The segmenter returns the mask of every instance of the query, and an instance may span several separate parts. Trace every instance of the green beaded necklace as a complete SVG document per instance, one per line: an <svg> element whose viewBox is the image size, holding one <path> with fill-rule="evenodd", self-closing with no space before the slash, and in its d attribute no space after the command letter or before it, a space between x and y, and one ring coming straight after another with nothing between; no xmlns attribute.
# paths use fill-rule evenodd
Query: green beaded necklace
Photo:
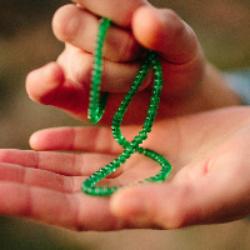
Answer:
<svg viewBox="0 0 250 250"><path fill-rule="evenodd" d="M171 172L172 168L169 162L161 155L151 150L140 147L141 144L147 139L148 135L152 128L158 110L163 82L162 67L157 55L155 52L149 51L145 61L138 72L132 85L129 91L122 101L113 118L112 125L112 131L114 139L124 148L124 152L111 162L96 172L83 182L82 189L83 192L89 195L96 196L110 196L120 188L118 187L105 187L97 186L98 183L114 172L132 156L136 152L141 154L157 162L161 167L161 171L156 175L145 180L148 182L164 182ZM142 130L134 138L130 143L122 134L120 128L129 104L151 68L154 72L154 83L148 111ZM88 117L91 123L96 124L100 121L104 113L107 98L107 94L100 96L101 82L103 69L102 50L108 29L111 25L111 21L107 18L103 18L100 23L95 54L94 57L94 65L92 77L92 83L89 102Z"/></svg>

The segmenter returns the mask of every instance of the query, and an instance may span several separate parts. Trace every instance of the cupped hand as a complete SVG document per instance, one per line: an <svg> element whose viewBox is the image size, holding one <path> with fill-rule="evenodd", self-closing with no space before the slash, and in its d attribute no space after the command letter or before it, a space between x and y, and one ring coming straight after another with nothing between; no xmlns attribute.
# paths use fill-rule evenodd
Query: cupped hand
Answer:
<svg viewBox="0 0 250 250"><path fill-rule="evenodd" d="M145 48L159 52L164 74L164 85L161 104L158 119L160 119L178 114L182 114L224 106L236 103L237 99L225 85L223 81L208 64L204 58L200 44L193 30L175 13L169 9L158 9L150 5L147 1L139 0L102 1L92 0L77 0L77 5L70 4L62 7L56 12L53 21L53 29L57 38L66 44L65 49L56 61L30 73L27 78L27 92L32 99L43 104L55 106L85 121L89 97L88 99L95 44L100 16L109 17L114 23L108 32L104 48L104 72L102 86L102 90L110 93L106 113L103 119L102 124L108 123L119 105L124 93L127 92L145 56ZM129 109L125 121L127 123L138 123L142 121L146 111L149 98L151 94L152 78L152 72L144 83Z"/></svg>
<svg viewBox="0 0 250 250"><path fill-rule="evenodd" d="M8 150L0 150L0 214L29 217L44 222L82 230L114 230L135 227L153 228L157 227L167 229L196 224L216 223L228 221L240 218L250 213L250 172L249 164L250 108L232 108L176 118L157 123L149 139L143 146L150 148L166 156L174 166L174 172L171 179L163 184L148 184L121 189L111 199L91 197L81 193L81 184L84 179L96 170L110 161L123 150L112 140L111 132L106 128L61 128L49 129L37 132L31 138L31 146L35 149L47 152ZM106 180L111 185L127 185L152 175L158 171L159 167L146 158L136 155L119 172ZM139 128L135 126L127 126L122 129L126 137L131 137ZM79 153L52 152L48 151L76 151Z"/></svg>

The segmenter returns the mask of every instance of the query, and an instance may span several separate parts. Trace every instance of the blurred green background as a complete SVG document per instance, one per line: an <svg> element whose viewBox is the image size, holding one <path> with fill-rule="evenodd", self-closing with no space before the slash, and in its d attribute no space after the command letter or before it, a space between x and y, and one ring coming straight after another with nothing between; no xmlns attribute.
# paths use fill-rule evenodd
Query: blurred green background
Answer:
<svg viewBox="0 0 250 250"><path fill-rule="evenodd" d="M0 9L0 148L28 148L28 139L30 134L37 129L53 126L68 125L75 125L80 123L68 117L61 112L32 103L26 96L24 87L25 77L29 71L55 59L64 46L57 42L52 33L50 26L52 16L57 7L69 1L55 0L22 0L1 0ZM94 234L79 234L32 223L21 220L2 218L0 222L0 249L103 249L96 242L109 246L116 246L112 236L119 240L121 245L118 249L127 249L127 239L134 249L166 249L166 245L171 249L250 249L250 229L248 220L228 224L223 226L198 227L191 229L168 233L158 233L159 238L165 236L165 242L156 242L144 244L143 232L136 233L132 232ZM208 1L202 0L177 0L173 1L167 0L156 0L152 2L160 6L172 8L186 20L196 31L207 56L209 60L222 70L232 70L250 67L250 0L212 0ZM133 245L134 237L141 237L142 246ZM155 232L150 231L149 235L153 235ZM123 242L126 248L121 247Z"/></svg>

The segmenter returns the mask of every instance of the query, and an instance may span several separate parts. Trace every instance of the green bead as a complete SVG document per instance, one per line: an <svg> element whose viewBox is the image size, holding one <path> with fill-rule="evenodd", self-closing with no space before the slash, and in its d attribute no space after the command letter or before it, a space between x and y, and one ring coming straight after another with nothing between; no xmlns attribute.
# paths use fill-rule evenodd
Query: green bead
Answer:
<svg viewBox="0 0 250 250"><path fill-rule="evenodd" d="M147 139L148 133L152 131L152 126L156 116L160 101L160 96L163 84L163 74L161 64L156 53L149 51L143 64L139 70L128 92L124 97L120 105L113 118L112 125L112 131L114 139L124 148L124 152L111 162L85 180L82 186L82 191L89 195L96 196L110 196L121 187L97 187L96 184L114 172L124 163L130 158L133 153L137 152L157 162L161 167L161 171L156 175L145 180L149 182L164 182L170 173L172 168L169 162L161 155L151 150L140 147L140 144ZM152 93L146 119L143 125L143 129L138 133L130 143L123 135L120 128L129 105L141 85L146 77L150 69L153 69L154 75L154 83ZM101 120L104 113L108 95L106 94L102 95L100 94L103 69L102 51L107 32L111 24L110 20L106 18L103 18L100 23L94 59L91 88L90 92L88 114L88 118L93 124L97 124ZM138 183L142 183L145 181L141 181Z"/></svg>

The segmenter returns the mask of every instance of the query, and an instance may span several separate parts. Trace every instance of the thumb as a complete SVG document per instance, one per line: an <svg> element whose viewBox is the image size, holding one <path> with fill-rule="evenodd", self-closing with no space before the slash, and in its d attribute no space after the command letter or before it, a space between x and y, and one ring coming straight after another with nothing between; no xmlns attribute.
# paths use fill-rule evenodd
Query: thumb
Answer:
<svg viewBox="0 0 250 250"><path fill-rule="evenodd" d="M170 184L153 184L149 185L126 189L120 191L111 198L111 210L115 216L132 222L135 227L142 227L146 228L155 227L159 227L167 229L178 228L184 226L186 222L187 215L187 201L191 196L191 187L177 186Z"/></svg>
<svg viewBox="0 0 250 250"><path fill-rule="evenodd" d="M249 188L244 188L244 186L249 186L246 181L238 180L235 177L235 172L228 169L228 163L218 161L204 162L183 168L174 178L170 183L140 186L132 188L121 190L111 198L111 211L118 217L134 222L136 227L150 227L155 226L167 229L171 229L183 227L188 225L216 223L231 221L237 218L241 218L249 214Z"/></svg>
<svg viewBox="0 0 250 250"><path fill-rule="evenodd" d="M133 31L136 38L143 46L149 49L157 51L169 62L179 64L183 64L192 60L196 56L199 51L199 43L197 38L191 27L186 24L175 12L169 9L157 9L153 7L149 6L143 6L138 9L134 14L132 24Z"/></svg>

